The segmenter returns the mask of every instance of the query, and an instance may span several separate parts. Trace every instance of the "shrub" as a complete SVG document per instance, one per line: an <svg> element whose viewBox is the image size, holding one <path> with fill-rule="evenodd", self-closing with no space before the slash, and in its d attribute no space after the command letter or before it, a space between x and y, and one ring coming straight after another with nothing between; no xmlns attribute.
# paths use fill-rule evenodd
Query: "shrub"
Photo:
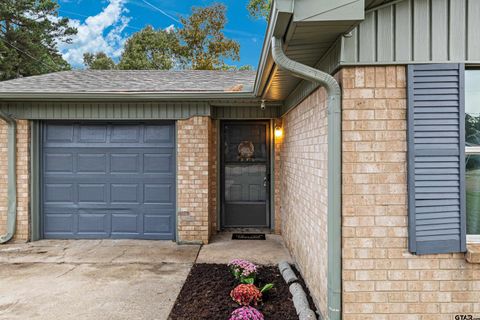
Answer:
<svg viewBox="0 0 480 320"><path fill-rule="evenodd" d="M244 307L242 307L237 309L232 312L230 317L229 320L264 320L264 317L262 313L256 309L252 307L248 306Z"/></svg>
<svg viewBox="0 0 480 320"><path fill-rule="evenodd" d="M236 302L241 305L247 306L251 304L257 305L260 300L261 302L262 294L260 291L255 285L251 284L240 284L231 291L230 295L232 299Z"/></svg>
<svg viewBox="0 0 480 320"><path fill-rule="evenodd" d="M258 269L256 265L246 260L240 259L233 259L228 265L232 273L240 282L248 284L253 284L256 276L257 270Z"/></svg>

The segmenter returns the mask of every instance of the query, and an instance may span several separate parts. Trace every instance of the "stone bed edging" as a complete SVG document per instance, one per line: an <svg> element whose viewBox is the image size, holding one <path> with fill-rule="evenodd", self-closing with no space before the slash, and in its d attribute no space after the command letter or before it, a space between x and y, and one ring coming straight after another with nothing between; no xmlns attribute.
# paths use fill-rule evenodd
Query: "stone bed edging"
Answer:
<svg viewBox="0 0 480 320"><path fill-rule="evenodd" d="M293 303L300 320L316 320L317 317L314 311L310 309L309 303L305 292L303 288L298 282L299 280L293 271L289 263L285 261L283 261L278 264L278 267L282 276L286 282L293 297Z"/></svg>

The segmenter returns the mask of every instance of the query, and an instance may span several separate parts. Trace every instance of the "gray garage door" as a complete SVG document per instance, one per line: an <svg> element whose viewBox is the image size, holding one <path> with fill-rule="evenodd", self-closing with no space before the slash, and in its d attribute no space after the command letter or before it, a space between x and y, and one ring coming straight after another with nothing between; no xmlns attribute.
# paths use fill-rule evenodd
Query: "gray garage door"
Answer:
<svg viewBox="0 0 480 320"><path fill-rule="evenodd" d="M175 239L175 136L173 123L150 123L138 124L116 123L63 123L51 122L44 125L43 130L42 185L43 213L42 225L44 238L126 238L149 239Z"/></svg>

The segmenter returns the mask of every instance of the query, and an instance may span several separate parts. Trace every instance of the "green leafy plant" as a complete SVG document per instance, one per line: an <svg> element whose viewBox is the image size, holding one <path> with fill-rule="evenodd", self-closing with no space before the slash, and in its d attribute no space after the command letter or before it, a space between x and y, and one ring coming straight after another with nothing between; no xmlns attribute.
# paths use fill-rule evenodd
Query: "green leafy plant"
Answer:
<svg viewBox="0 0 480 320"><path fill-rule="evenodd" d="M254 284L257 272L258 267L254 264L249 261L242 259L233 259L228 265L232 274L234 275L236 279L245 284Z"/></svg>
<svg viewBox="0 0 480 320"><path fill-rule="evenodd" d="M274 287L274 284L272 283L267 283L269 284L265 284L260 291L262 293L268 292L270 290Z"/></svg>

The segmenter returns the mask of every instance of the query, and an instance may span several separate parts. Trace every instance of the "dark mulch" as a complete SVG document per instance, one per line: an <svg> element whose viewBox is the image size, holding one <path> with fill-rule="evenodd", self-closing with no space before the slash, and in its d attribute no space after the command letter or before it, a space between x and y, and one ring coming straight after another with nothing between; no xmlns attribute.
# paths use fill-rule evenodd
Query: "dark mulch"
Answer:
<svg viewBox="0 0 480 320"><path fill-rule="evenodd" d="M205 319L214 320L228 320L232 311L239 307L230 297L230 291L238 284L229 271L227 266L223 264L195 264L192 269L177 299L169 318L171 320L201 320ZM277 267L263 266L259 270L258 277L258 286L260 287L267 283L274 283L274 288L264 295L263 304L257 307L264 315L266 320L283 320L298 319L288 287L282 277Z"/></svg>

